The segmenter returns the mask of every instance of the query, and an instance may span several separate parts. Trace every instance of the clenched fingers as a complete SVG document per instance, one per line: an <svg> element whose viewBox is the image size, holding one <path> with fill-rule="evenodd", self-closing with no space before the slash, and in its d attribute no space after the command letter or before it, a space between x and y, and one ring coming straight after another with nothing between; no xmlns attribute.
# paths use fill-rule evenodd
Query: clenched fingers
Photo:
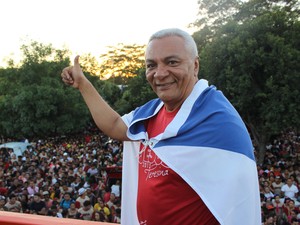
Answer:
<svg viewBox="0 0 300 225"><path fill-rule="evenodd" d="M71 85L72 85L74 81L72 77L72 70L73 66L69 66L69 67L64 68L61 74L62 81L66 84Z"/></svg>

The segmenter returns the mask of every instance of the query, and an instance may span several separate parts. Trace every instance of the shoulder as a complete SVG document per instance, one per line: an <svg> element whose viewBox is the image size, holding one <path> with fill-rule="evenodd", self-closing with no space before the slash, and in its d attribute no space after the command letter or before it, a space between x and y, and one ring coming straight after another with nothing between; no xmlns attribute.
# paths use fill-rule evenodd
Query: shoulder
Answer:
<svg viewBox="0 0 300 225"><path fill-rule="evenodd" d="M125 122L127 126L129 125L134 118L146 118L154 114L154 113L157 108L162 102L160 99L157 98L152 100L137 108L129 113L122 116L123 121Z"/></svg>

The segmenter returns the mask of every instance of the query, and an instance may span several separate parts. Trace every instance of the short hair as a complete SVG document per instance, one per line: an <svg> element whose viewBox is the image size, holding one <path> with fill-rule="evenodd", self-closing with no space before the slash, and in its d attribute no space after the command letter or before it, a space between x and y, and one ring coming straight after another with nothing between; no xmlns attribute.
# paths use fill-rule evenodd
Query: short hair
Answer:
<svg viewBox="0 0 300 225"><path fill-rule="evenodd" d="M10 200L12 198L16 198L17 196L16 195L12 193L12 194L9 195Z"/></svg>
<svg viewBox="0 0 300 225"><path fill-rule="evenodd" d="M84 207L91 205L91 202L89 200L85 200L87 201L84 201L83 206L86 206Z"/></svg>
<svg viewBox="0 0 300 225"><path fill-rule="evenodd" d="M149 39L148 44L152 41L156 39L161 39L165 37L169 37L174 36L181 37L184 41L187 49L189 50L193 57L197 57L198 55L198 50L195 41L191 35L185 31L182 30L177 28L167 28L169 29L165 29L155 32L157 33L152 34L150 38Z"/></svg>

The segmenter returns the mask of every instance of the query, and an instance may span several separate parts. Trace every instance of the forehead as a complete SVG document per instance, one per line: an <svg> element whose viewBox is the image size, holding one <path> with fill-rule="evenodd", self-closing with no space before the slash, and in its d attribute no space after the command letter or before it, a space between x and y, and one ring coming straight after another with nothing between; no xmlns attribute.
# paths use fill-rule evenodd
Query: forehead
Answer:
<svg viewBox="0 0 300 225"><path fill-rule="evenodd" d="M146 60L152 60L169 57L172 56L181 56L187 54L188 50L187 49L183 38L176 36L167 36L169 37L164 37L159 39L155 39L150 42L149 43L146 50L145 57Z"/></svg>

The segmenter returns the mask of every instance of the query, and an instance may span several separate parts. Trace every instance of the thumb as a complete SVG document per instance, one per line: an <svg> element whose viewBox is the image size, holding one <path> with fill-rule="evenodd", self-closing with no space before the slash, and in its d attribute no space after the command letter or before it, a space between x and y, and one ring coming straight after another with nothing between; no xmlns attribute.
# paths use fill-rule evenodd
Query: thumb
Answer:
<svg viewBox="0 0 300 225"><path fill-rule="evenodd" d="M74 59L74 66L76 69L80 69L79 58L81 56L77 55Z"/></svg>

